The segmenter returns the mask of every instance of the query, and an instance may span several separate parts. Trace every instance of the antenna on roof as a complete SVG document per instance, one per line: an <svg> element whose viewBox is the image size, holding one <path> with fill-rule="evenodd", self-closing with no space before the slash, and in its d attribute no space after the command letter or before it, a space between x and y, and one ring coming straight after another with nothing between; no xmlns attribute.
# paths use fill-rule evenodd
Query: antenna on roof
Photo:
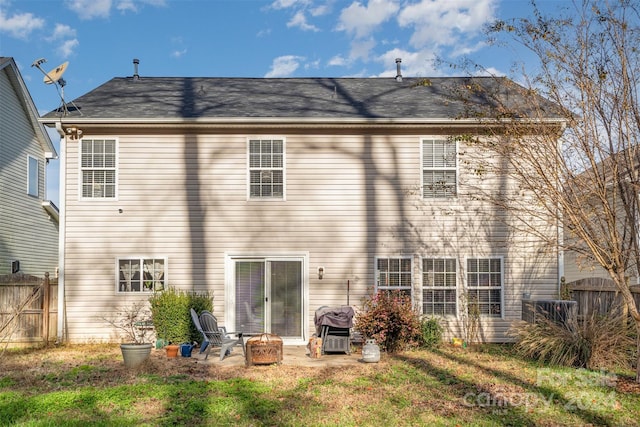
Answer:
<svg viewBox="0 0 640 427"><path fill-rule="evenodd" d="M64 86L66 85L66 81L62 77L68 65L68 61L65 62L49 72L45 72L41 65L46 62L47 62L45 58L39 58L33 62L31 66L39 69L44 75L43 82L48 85L53 84L56 88L61 99L61 107L63 115L66 116L69 111L66 103L64 99ZM81 116L82 113L72 101L71 103Z"/></svg>

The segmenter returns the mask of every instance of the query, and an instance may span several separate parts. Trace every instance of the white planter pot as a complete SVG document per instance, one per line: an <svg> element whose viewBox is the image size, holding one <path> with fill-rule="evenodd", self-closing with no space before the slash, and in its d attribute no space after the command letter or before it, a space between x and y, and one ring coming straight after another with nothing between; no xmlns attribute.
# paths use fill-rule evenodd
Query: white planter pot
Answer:
<svg viewBox="0 0 640 427"><path fill-rule="evenodd" d="M148 358L150 354L153 344L143 344L127 343L125 344L121 344L121 351L123 356L124 362L126 368L131 369L136 368L143 364Z"/></svg>

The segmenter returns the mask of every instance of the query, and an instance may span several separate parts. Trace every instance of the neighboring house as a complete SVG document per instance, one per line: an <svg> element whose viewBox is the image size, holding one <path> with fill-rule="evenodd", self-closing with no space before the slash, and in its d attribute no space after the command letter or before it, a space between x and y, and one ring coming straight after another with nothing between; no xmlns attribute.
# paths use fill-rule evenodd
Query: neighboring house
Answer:
<svg viewBox="0 0 640 427"><path fill-rule="evenodd" d="M604 242L601 247L606 256L625 253L624 247L632 247L634 234L638 228L638 217L633 218L627 209L635 213L634 202L638 196L638 184L631 184L632 177L636 175L640 166L640 147L632 146L626 150L622 150L615 156L606 157L593 168L587 169L574 178L566 193L575 197L574 206L584 206L583 215L588 218L578 221L582 224L588 224L594 242ZM564 239L566 246L564 257L565 283L570 284L576 282L590 284L614 286L612 278L608 271L599 264L585 242L572 233L570 224L565 224ZM632 261L624 273L631 285L640 285L640 280L635 266ZM610 230L611 224L617 224L619 242L611 241ZM598 153L596 147L593 154ZM602 212L613 212L612 214Z"/></svg>
<svg viewBox="0 0 640 427"><path fill-rule="evenodd" d="M61 241L63 252L59 285L64 287L67 338L71 342L114 339L101 317L131 301L148 298L152 292L172 285L180 289L212 292L215 313L228 328L253 333L267 331L282 336L286 343L303 343L314 333L314 311L321 306L361 305L363 298L382 288L406 291L425 314L444 316L452 334L461 334L462 294L479 298L484 341L504 341L511 322L520 318L522 293L542 298L558 297L558 255L542 249L534 240L522 245L512 243L518 238L504 224L504 213L474 199L472 189L484 185L505 186L489 178L481 183L471 164L487 155L479 147L466 144L455 136L483 132L481 121L465 117L469 102L455 101L453 92L471 83L492 86L510 81L490 78L401 78L394 78L166 78L137 76L113 79L69 103L67 112L50 112L41 121L61 131Z"/></svg>
<svg viewBox="0 0 640 427"><path fill-rule="evenodd" d="M0 211L0 276L18 272L43 278L46 271L55 276L58 265L58 208L46 198L46 165L50 159L56 158L57 154L45 127L38 121L39 115L13 58L0 56Z"/></svg>

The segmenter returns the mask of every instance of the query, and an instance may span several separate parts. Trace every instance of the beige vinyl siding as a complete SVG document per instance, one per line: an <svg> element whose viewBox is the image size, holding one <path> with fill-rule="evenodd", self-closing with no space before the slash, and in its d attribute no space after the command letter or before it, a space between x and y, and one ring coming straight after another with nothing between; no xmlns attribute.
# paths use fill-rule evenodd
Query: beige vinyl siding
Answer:
<svg viewBox="0 0 640 427"><path fill-rule="evenodd" d="M225 320L225 255L308 255L308 283L307 338L313 331L313 311L320 306L347 304L347 280L350 285L349 303L357 307L374 289L374 257L414 255L414 267L419 266L419 256L455 256L464 268L466 257L503 256L505 271L504 286L505 317L485 323L486 340L501 340L511 321L520 317L520 297L524 288L543 287L545 296L555 288L555 259L530 265L538 254L536 247L515 251L510 247L513 238L502 224L491 219L491 209L465 197L446 200L422 200L416 188L421 181L420 137L432 135L427 128L424 133L403 135L295 134L160 135L118 135L118 192L116 200L78 200L78 142L67 141L66 287L69 340L113 339L99 318L131 299L146 299L147 295L115 295L115 260L119 257L168 257L168 283L181 289L210 290L214 296L214 312ZM286 139L286 200L247 200L247 142L248 138L281 137ZM324 279L317 278L317 266L325 267ZM419 292L419 275L414 273L415 293ZM461 178L460 195L465 194Z"/></svg>
<svg viewBox="0 0 640 427"><path fill-rule="evenodd" d="M0 91L2 98L0 105L0 192L2 199L0 215L0 275L11 273L11 260L20 260L20 272L41 277L48 271L53 277L57 266L58 252L58 223L49 216L41 205L45 194L45 172L46 162L43 148L37 138L26 110L4 69L0 73ZM38 159L39 178L38 185L38 197L29 196L27 187L28 177L28 155Z"/></svg>

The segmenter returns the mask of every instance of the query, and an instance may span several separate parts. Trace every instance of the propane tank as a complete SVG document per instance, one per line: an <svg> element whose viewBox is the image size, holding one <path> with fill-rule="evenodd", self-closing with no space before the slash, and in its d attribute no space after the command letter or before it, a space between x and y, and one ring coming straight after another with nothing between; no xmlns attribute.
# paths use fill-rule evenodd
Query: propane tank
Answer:
<svg viewBox="0 0 640 427"><path fill-rule="evenodd" d="M363 361L369 363L377 363L380 359L380 351L379 347L376 343L376 341L372 339L367 339L362 349Z"/></svg>

